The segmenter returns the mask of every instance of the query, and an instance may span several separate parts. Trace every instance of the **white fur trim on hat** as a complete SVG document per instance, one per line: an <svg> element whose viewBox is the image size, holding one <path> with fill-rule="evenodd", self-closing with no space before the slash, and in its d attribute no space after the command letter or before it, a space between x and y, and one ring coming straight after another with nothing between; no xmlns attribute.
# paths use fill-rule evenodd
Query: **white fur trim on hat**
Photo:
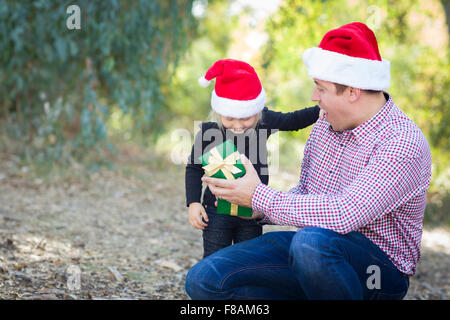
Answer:
<svg viewBox="0 0 450 320"><path fill-rule="evenodd" d="M208 87L210 85L211 81L206 79L204 76L201 76L198 80L199 85L204 88Z"/></svg>
<svg viewBox="0 0 450 320"><path fill-rule="evenodd" d="M315 47L306 50L303 54L303 60L307 68L309 77L367 90L385 90L389 88L390 84L390 61L383 59L380 61L354 57Z"/></svg>
<svg viewBox="0 0 450 320"><path fill-rule="evenodd" d="M211 105L213 110L217 113L221 115L226 117L239 118L245 118L250 117L262 111L265 105L266 99L265 92L262 87L261 93L254 99L250 100L235 100L221 97L217 96L215 90L212 91L211 100Z"/></svg>

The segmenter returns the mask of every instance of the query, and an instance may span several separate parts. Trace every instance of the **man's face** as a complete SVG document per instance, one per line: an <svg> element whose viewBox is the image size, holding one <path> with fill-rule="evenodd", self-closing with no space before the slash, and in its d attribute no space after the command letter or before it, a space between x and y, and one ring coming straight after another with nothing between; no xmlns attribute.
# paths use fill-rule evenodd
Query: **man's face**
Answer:
<svg viewBox="0 0 450 320"><path fill-rule="evenodd" d="M332 82L314 79L315 87L312 96L312 101L317 101L320 108L322 110L325 112L325 120L330 123L334 131L341 132L348 128L349 124L350 108L347 102L345 92L338 95L336 92L336 87Z"/></svg>

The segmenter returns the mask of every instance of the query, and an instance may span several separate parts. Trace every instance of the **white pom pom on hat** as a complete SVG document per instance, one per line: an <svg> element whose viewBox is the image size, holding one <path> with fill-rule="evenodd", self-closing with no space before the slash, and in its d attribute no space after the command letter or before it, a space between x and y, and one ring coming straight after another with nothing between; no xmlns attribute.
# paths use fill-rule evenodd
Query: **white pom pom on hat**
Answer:
<svg viewBox="0 0 450 320"><path fill-rule="evenodd" d="M203 76L202 75L199 79L198 77L198 82L201 87L205 88L209 86L211 82L212 81L208 80Z"/></svg>

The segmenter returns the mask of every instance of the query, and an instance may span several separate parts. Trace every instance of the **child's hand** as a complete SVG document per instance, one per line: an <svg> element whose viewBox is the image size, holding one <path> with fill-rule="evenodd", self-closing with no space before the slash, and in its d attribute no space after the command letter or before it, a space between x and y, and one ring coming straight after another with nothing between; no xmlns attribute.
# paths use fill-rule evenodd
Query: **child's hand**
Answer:
<svg viewBox="0 0 450 320"><path fill-rule="evenodd" d="M324 120L325 112L324 110L320 109L319 115L319 119L322 120Z"/></svg>
<svg viewBox="0 0 450 320"><path fill-rule="evenodd" d="M206 223L202 221L202 216L207 223L208 221L208 217L206 212L204 208L201 204L197 202L194 202L189 205L189 221L191 225L195 228L203 230L207 225Z"/></svg>

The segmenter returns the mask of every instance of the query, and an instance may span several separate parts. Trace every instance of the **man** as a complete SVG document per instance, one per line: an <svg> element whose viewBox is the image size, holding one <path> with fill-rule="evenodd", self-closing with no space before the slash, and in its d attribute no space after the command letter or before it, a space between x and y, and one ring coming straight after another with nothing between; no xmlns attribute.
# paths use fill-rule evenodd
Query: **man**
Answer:
<svg viewBox="0 0 450 320"><path fill-rule="evenodd" d="M426 139L420 130L394 103L391 97L383 91L389 87L390 79L389 61L381 58L375 36L363 23L352 23L330 31L323 38L318 48L312 48L305 51L303 59L316 86L312 98L325 113L325 119L317 121L306 144L299 185L288 192L277 191L261 183L251 163L243 157L247 172L243 178L232 181L209 178L202 178L216 196L237 204L252 207L254 211L253 217L261 222L300 227L298 232L270 232L259 237L224 249L197 263L189 272L186 279L186 289L191 298L196 299L403 299L409 286L409 276L414 274L419 259L423 216L426 204L426 194L431 174L431 155Z"/></svg>

